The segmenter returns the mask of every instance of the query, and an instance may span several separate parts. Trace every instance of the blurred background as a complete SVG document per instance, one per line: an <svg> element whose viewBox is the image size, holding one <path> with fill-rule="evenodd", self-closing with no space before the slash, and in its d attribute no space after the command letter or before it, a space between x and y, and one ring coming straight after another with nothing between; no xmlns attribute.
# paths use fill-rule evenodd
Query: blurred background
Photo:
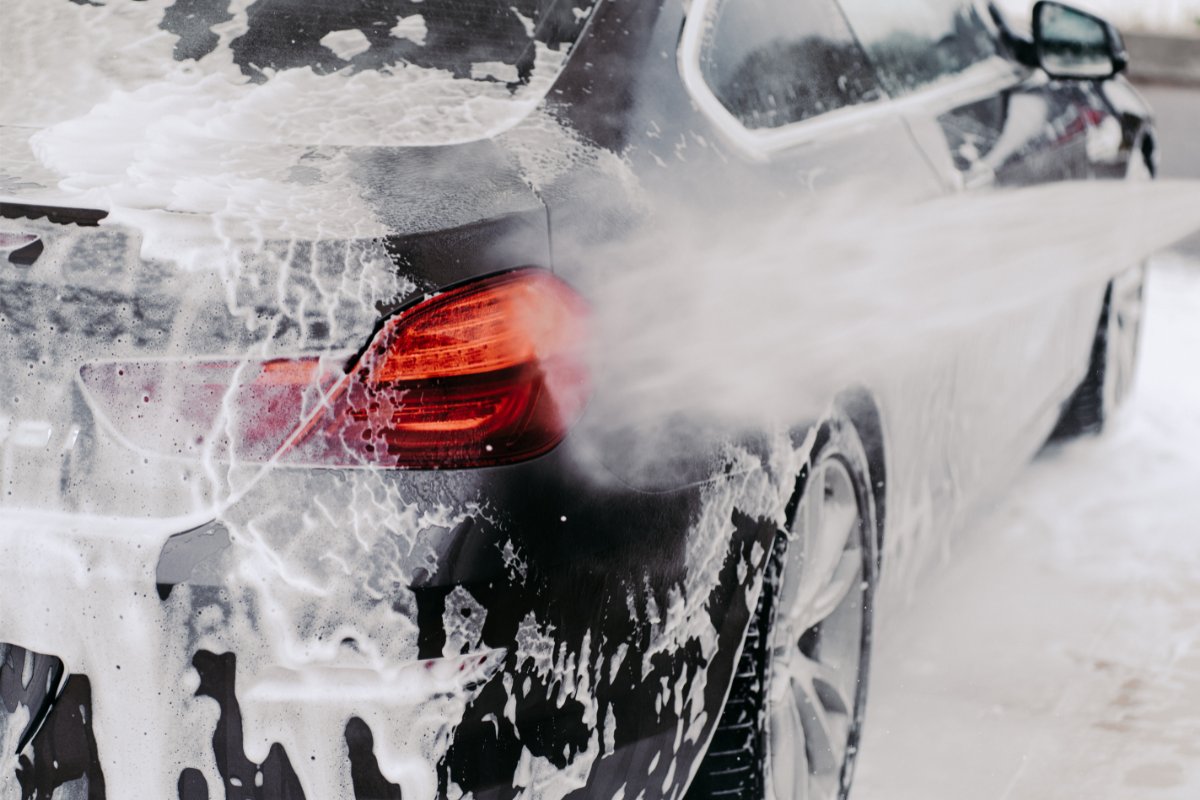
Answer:
<svg viewBox="0 0 1200 800"><path fill-rule="evenodd" d="M1155 257L1150 267L1141 366L1136 389L1113 432L1101 438L1048 448L1003 501L954 539L943 570L932 573L913 590L908 607L892 615L878 644L873 667L871 722L867 729L855 800L1200 799L1200 234ZM1109 17L1125 30L1131 57L1131 76L1156 111L1161 147L1160 177L1200 180L1200 0L1078 0L1077 5ZM1005 0L1001 5L1014 17L1027 18L1033 0Z"/></svg>

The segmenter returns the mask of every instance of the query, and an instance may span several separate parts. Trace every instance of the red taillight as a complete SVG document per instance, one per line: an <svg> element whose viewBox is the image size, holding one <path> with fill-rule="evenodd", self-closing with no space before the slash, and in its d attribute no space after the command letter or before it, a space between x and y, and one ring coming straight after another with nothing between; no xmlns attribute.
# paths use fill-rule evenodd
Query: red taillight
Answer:
<svg viewBox="0 0 1200 800"><path fill-rule="evenodd" d="M166 382L179 420L190 420L188 435L202 440L204 427L229 432L227 448L238 459L258 461L274 455L280 462L317 466L367 466L436 469L476 467L517 462L543 454L558 444L581 414L587 397L587 309L577 294L547 271L523 269L482 279L438 294L389 319L351 370L333 385L315 358L280 360L240 366L238 379L228 381L233 364L177 364L170 376L146 372L146 365L93 365L83 370L84 384L108 406L120 395L123 403L136 402L138 392L161 394ZM314 410L304 399L316 386L324 398ZM216 412L224 407L226 424ZM181 404L191 409L179 415Z"/></svg>
<svg viewBox="0 0 1200 800"><path fill-rule="evenodd" d="M558 444L582 411L587 396L586 343L586 309L576 293L548 272L521 269L479 281L442 293L389 320L347 378L337 388L326 409L313 417L282 457L287 461L321 464L372 464L397 467L448 468L510 463L543 454Z"/></svg>

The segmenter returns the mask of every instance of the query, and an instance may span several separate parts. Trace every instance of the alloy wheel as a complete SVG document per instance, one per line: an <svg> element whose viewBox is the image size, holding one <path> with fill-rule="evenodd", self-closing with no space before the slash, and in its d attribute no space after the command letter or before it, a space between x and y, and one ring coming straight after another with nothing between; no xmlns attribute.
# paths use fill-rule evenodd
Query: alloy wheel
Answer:
<svg viewBox="0 0 1200 800"><path fill-rule="evenodd" d="M1115 278L1111 285L1106 334L1106 357L1103 388L1103 407L1106 414L1110 414L1120 407L1132 387L1138 359L1143 310L1144 267L1139 267Z"/></svg>
<svg viewBox="0 0 1200 800"><path fill-rule="evenodd" d="M867 572L874 556L867 545L862 490L846 463L834 456L815 464L791 525L769 647L767 734L768 770L767 797L776 800L829 800L846 796L852 775L865 700L865 685L870 628L871 577Z"/></svg>

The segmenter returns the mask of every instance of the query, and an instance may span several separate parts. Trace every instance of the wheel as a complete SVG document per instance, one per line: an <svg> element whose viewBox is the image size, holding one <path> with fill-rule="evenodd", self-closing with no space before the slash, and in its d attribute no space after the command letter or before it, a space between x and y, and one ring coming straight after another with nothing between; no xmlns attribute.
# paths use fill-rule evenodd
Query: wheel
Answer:
<svg viewBox="0 0 1200 800"><path fill-rule="evenodd" d="M1102 433L1124 402L1132 387L1138 361L1143 310L1144 267L1140 266L1115 278L1108 286L1086 376L1069 400L1051 438L1055 441Z"/></svg>
<svg viewBox="0 0 1200 800"><path fill-rule="evenodd" d="M1097 329L1087 375L1070 399L1052 436L1054 440L1070 439L1084 435L1101 433L1124 403L1132 387L1139 358L1145 274L1145 268L1140 266L1117 277L1109 284Z"/></svg>
<svg viewBox="0 0 1200 800"><path fill-rule="evenodd" d="M1087 374L1066 405L1051 440L1070 439L1085 435L1101 433L1124 402L1132 387L1138 364L1144 301L1145 265L1141 264L1115 277L1108 285L1094 341ZM1131 161L1126 180L1148 181L1154 178L1147 156L1137 155Z"/></svg>
<svg viewBox="0 0 1200 800"><path fill-rule="evenodd" d="M1140 346L1144 301L1145 267L1140 266L1115 278L1109 287L1105 338L1106 350L1102 390L1102 410L1107 414L1114 412L1123 405L1132 388L1136 371Z"/></svg>
<svg viewBox="0 0 1200 800"><path fill-rule="evenodd" d="M689 792L689 798L763 798L767 800L840 800L847 797L854 770L865 709L872 626L872 605L878 570L878 533L867 458L857 433L848 421L835 418L820 425L812 454L800 475L788 512L788 530L779 534L732 687L713 741Z"/></svg>

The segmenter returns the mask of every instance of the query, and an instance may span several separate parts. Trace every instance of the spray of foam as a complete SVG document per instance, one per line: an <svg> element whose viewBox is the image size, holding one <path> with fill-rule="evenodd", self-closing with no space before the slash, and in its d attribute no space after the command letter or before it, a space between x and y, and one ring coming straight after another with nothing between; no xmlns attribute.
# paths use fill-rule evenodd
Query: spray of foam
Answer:
<svg viewBox="0 0 1200 800"><path fill-rule="evenodd" d="M590 292L596 301L602 395L593 411L601 427L637 425L650 432L680 414L709 419L728 429L752 429L768 419L791 423L817 418L837 392L851 386L876 384L938 354L955 350L957 337L993 320L1104 282L1200 227L1197 186L1191 182L1126 183L1089 182L955 196L921 204L864 203L865 194L853 190L787 209L741 214L737 225L682 216L650 226L653 234L581 257L595 259Z"/></svg>

